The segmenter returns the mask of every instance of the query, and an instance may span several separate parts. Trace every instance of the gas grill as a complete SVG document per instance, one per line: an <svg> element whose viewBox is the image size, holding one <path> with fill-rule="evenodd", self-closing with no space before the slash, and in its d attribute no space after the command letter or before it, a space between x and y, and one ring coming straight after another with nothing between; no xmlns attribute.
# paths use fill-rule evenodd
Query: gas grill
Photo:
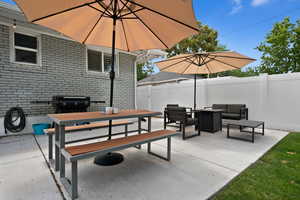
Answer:
<svg viewBox="0 0 300 200"><path fill-rule="evenodd" d="M91 103L105 103L105 101L91 101L89 96L69 96L57 95L52 97L52 101L31 101L31 103L38 104L50 104L54 107L55 111L55 113L63 113L82 112L87 112L87 110L89 107Z"/></svg>
<svg viewBox="0 0 300 200"><path fill-rule="evenodd" d="M81 112L87 112L87 110L90 105L90 97L84 96L53 96L52 99L52 105L55 109L55 113L62 113Z"/></svg>

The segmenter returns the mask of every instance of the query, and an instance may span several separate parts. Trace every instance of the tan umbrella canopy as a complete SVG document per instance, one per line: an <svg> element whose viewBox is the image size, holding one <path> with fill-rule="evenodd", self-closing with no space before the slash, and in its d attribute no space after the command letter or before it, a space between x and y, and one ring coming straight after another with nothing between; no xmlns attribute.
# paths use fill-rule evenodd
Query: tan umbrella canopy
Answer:
<svg viewBox="0 0 300 200"><path fill-rule="evenodd" d="M26 16L29 21L41 25L54 29L66 35L79 42L86 44L97 45L109 47L113 46L112 41L113 23L115 17L116 19L116 31L115 48L128 51L151 49L163 49L170 48L181 40L194 34L198 34L198 26L193 11L192 0L96 0L15 0ZM116 9L113 8L116 2Z"/></svg>
<svg viewBox="0 0 300 200"><path fill-rule="evenodd" d="M165 49L171 47L183 39L194 34L198 34L198 26L193 11L192 0L14 0L26 16L29 21L41 25L54 29L70 37L75 40L84 44L98 45L112 48L112 63L110 75L111 82L110 91L110 106L113 107L113 95L115 72L114 68L115 62L115 48L127 51L131 51L151 49ZM96 164L109 165L116 164L122 161L123 157L119 154L110 154L105 157L95 158ZM109 139L111 139L112 131L112 123L110 120L109 127Z"/></svg>
<svg viewBox="0 0 300 200"><path fill-rule="evenodd" d="M222 52L201 52L193 54L181 54L159 62L156 62L156 64L161 71L178 73L181 74L195 74L194 89L194 109L196 109L196 74L210 74L232 70L239 69L257 60L232 51L224 51Z"/></svg>

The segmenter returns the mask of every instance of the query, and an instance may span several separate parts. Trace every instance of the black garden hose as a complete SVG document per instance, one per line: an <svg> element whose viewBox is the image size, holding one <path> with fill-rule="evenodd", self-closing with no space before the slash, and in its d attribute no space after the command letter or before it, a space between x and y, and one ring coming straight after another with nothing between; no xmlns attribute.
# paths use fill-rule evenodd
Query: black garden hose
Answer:
<svg viewBox="0 0 300 200"><path fill-rule="evenodd" d="M16 133L21 131L25 128L26 122L26 117L22 108L18 107L12 107L7 111L5 115L4 122L5 133L7 133L7 130L13 133Z"/></svg>

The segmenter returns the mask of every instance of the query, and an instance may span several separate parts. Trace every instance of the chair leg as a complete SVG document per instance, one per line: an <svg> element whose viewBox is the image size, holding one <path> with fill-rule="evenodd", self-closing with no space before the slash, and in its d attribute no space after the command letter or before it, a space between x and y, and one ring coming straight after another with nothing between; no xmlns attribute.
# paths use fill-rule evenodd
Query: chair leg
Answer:
<svg viewBox="0 0 300 200"><path fill-rule="evenodd" d="M254 128L252 128L252 143L254 143L254 134L255 136Z"/></svg>
<svg viewBox="0 0 300 200"><path fill-rule="evenodd" d="M182 124L182 139L185 140L186 138L186 136L185 133L186 135L185 130L185 124Z"/></svg>

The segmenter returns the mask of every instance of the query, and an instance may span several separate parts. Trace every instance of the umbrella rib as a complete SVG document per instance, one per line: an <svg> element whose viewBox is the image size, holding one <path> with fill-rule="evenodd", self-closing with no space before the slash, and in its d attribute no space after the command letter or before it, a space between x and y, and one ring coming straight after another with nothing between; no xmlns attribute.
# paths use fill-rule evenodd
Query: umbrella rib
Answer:
<svg viewBox="0 0 300 200"><path fill-rule="evenodd" d="M97 21L89 32L85 39L84 39L82 43L85 44L85 43L95 28L103 16L105 12L109 7L111 5L112 1L111 1L109 5L107 6L106 10L102 13L101 14L101 15Z"/></svg>
<svg viewBox="0 0 300 200"><path fill-rule="evenodd" d="M123 21L123 20L124 19L120 18L121 23L124 35L126 43L127 49L128 52L129 50L129 48L128 41L126 33L125 28ZM119 7L119 5L118 3L119 13L123 10L125 6L123 6L121 10ZM126 5L128 3L127 1Z"/></svg>
<svg viewBox="0 0 300 200"><path fill-rule="evenodd" d="M162 70L166 70L166 69L178 64L183 62L187 60L189 58L186 58L180 61L167 66L161 69Z"/></svg>
<svg viewBox="0 0 300 200"><path fill-rule="evenodd" d="M209 57L210 58L216 61L229 66L236 69L240 69L240 68L232 65L219 60L218 59Z"/></svg>
<svg viewBox="0 0 300 200"><path fill-rule="evenodd" d="M47 15L43 17L38 18L31 21L31 22L35 22L51 17L56 15L61 14L65 12L66 12L76 9L86 6L90 5L91 4L95 3L98 1L94 1L92 2L83 4L70 8L54 13Z"/></svg>
<svg viewBox="0 0 300 200"><path fill-rule="evenodd" d="M122 16L121 15L121 13L125 7L129 2L127 1L125 5L124 3L121 9L120 8L117 14L118 15Z"/></svg>
<svg viewBox="0 0 300 200"><path fill-rule="evenodd" d="M127 49L129 52L129 45L128 40L125 29L124 23L122 18L120 19L121 21L122 27L125 38Z"/></svg>
<svg viewBox="0 0 300 200"><path fill-rule="evenodd" d="M169 48L161 39L155 32L154 34L154 31L148 26L147 25L142 19L133 12L131 8L124 4L125 3L121 0L120 0L127 8L128 9L130 10L132 14L136 16L148 30L162 43L167 49Z"/></svg>
<svg viewBox="0 0 300 200"><path fill-rule="evenodd" d="M199 67L207 64L213 60L207 56L208 57L205 57L210 59L207 61L203 60L204 62L200 65L198 65Z"/></svg>
<svg viewBox="0 0 300 200"><path fill-rule="evenodd" d="M192 60L190 59L192 58L186 58L193 64L199 66L199 64L198 64Z"/></svg>
<svg viewBox="0 0 300 200"><path fill-rule="evenodd" d="M123 18L125 16L129 15L133 13L136 13L140 11L145 9L146 8L141 8L139 9L138 9L132 12L132 13L130 12L119 16L119 18ZM128 3L128 2L127 1L127 3Z"/></svg>
<svg viewBox="0 0 300 200"><path fill-rule="evenodd" d="M105 13L99 9L94 7L95 6L88 5L89 7L94 9L101 13L103 13L107 15L104 15L104 17L111 17L108 15L107 14L108 13Z"/></svg>
<svg viewBox="0 0 300 200"><path fill-rule="evenodd" d="M187 71L191 64L192 64L194 63L190 63L181 74L183 74Z"/></svg>
<svg viewBox="0 0 300 200"><path fill-rule="evenodd" d="M207 68L209 72L209 74L212 74L211 69L209 67L209 63L205 64L207 65L206 69Z"/></svg>
<svg viewBox="0 0 300 200"><path fill-rule="evenodd" d="M96 1L98 4L99 5L104 9L106 10L104 11L109 13L107 14L106 12L106 14L111 17L114 15L112 13L107 10L109 9L107 9L102 5L100 0L96 0ZM111 0L108 6L106 7L110 7L112 3L113 0Z"/></svg>
<svg viewBox="0 0 300 200"><path fill-rule="evenodd" d="M238 59L247 60L256 61L256 59L249 58L245 58L244 56L244 58L242 57L228 56L216 55L214 55L218 57L231 58Z"/></svg>
<svg viewBox="0 0 300 200"><path fill-rule="evenodd" d="M130 0L126 0L129 2L136 5L146 9L160 15L176 22L180 24L190 28L194 30L199 32L200 30L197 28L191 26L185 23L173 18L162 13L152 9L148 7L147 7L135 2L136 1Z"/></svg>
<svg viewBox="0 0 300 200"><path fill-rule="evenodd" d="M188 56L184 56L175 58L169 58L169 59L156 62L156 64L159 63L167 62L172 60L176 60L184 58L190 57L193 55L186 55Z"/></svg>

